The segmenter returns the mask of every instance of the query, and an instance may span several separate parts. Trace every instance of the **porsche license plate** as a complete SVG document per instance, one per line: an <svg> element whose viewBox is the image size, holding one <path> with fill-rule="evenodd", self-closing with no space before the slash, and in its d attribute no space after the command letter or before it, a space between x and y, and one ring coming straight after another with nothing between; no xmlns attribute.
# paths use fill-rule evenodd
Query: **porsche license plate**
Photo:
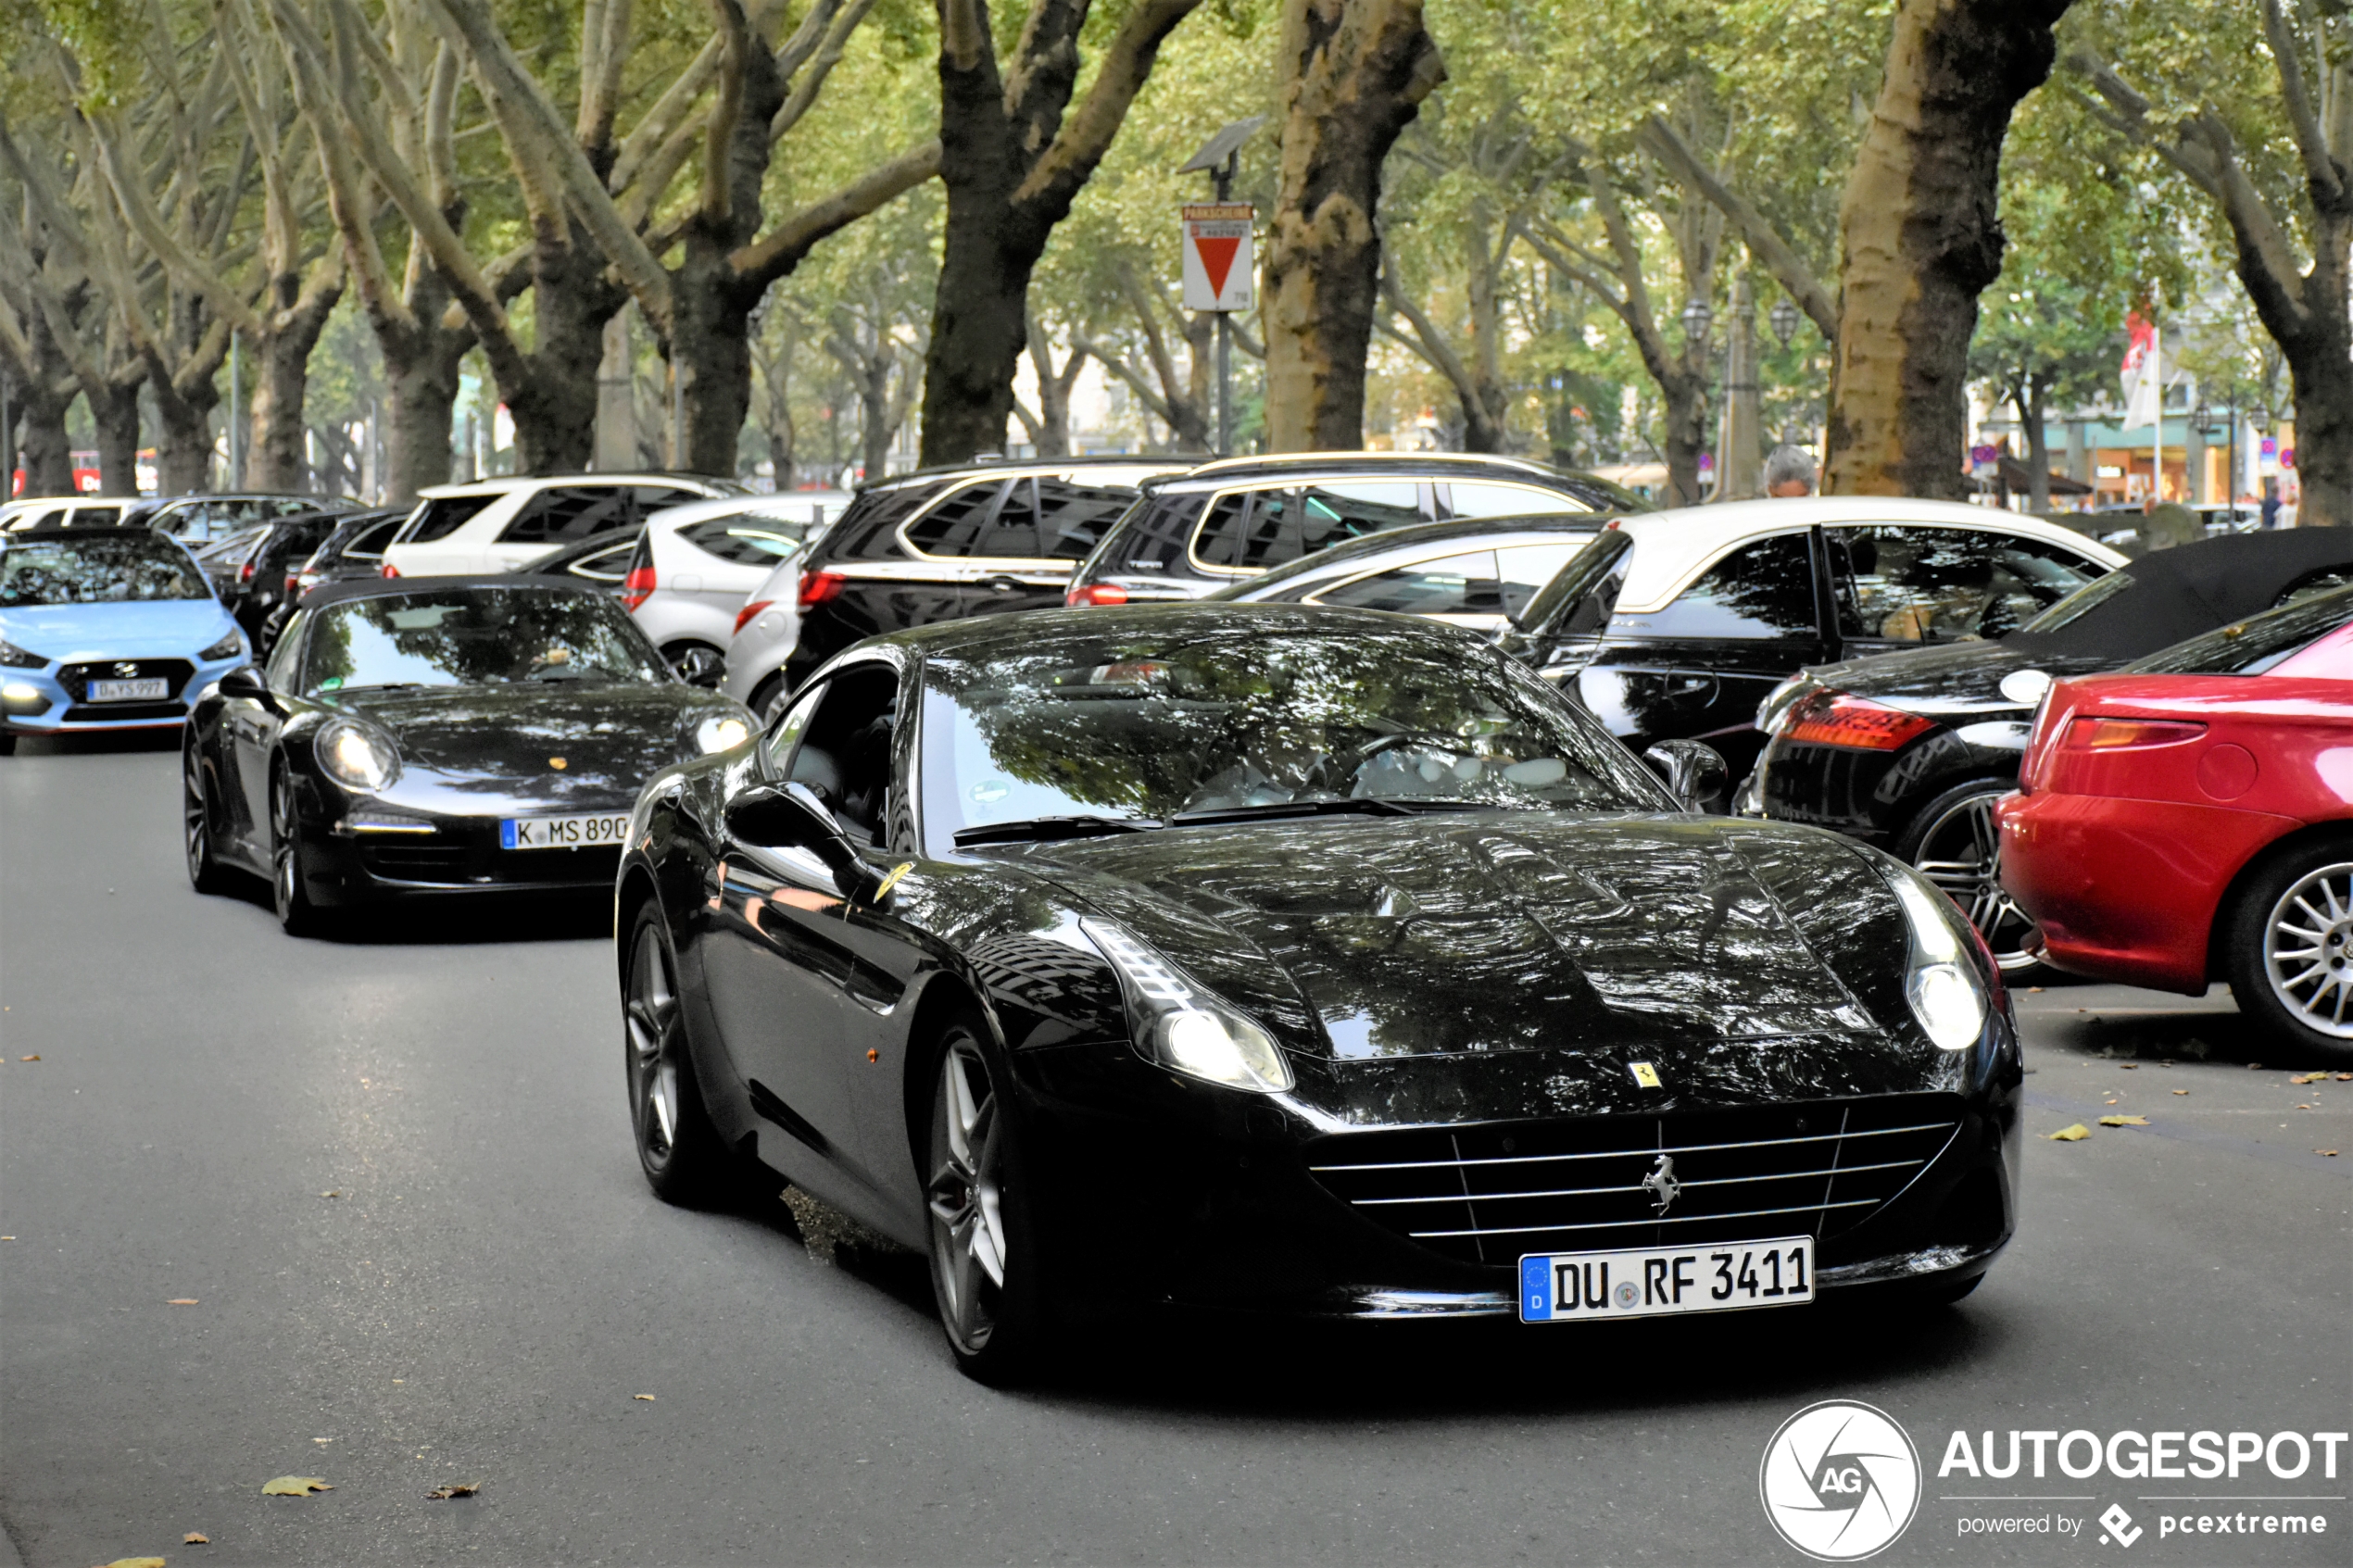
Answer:
<svg viewBox="0 0 2353 1568"><path fill-rule="evenodd" d="M1524 1255L1520 1261L1519 1314L1523 1322L1545 1323L1719 1311L1807 1303L1815 1298L1813 1243L1809 1236L1784 1239L1605 1251Z"/></svg>
<svg viewBox="0 0 2353 1568"><path fill-rule="evenodd" d="M626 812L505 820L501 823L501 847L506 849L543 849L619 845L625 840L629 819Z"/></svg>
<svg viewBox="0 0 2353 1568"><path fill-rule="evenodd" d="M164 678L96 680L89 682L86 690L88 702L94 703L160 700L170 696L170 681Z"/></svg>

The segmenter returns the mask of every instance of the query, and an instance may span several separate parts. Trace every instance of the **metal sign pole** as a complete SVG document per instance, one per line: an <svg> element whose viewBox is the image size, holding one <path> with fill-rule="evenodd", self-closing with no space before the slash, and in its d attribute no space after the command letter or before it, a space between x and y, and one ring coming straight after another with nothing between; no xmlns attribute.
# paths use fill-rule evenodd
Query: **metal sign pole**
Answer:
<svg viewBox="0 0 2353 1568"><path fill-rule="evenodd" d="M1231 353L1230 312L1217 312L1216 370L1218 388L1217 438L1216 448L1219 457L1231 457L1233 449L1233 430L1230 366ZM1238 171L1239 149L1230 152L1213 178L1216 197L1221 204L1230 201L1232 184Z"/></svg>

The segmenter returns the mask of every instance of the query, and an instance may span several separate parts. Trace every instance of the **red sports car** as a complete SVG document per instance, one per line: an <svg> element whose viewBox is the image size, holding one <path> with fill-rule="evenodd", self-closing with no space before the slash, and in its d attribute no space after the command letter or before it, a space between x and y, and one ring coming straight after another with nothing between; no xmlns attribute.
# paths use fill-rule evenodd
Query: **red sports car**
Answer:
<svg viewBox="0 0 2353 1568"><path fill-rule="evenodd" d="M2002 883L2040 925L2039 949L2054 966L2082 975L2197 995L2215 979L2228 980L2243 1013L2283 1040L2339 1060L2353 1060L2353 588L2303 600L2176 646L2115 674L2062 682L2050 688L2029 741L2019 791L1997 805Z"/></svg>

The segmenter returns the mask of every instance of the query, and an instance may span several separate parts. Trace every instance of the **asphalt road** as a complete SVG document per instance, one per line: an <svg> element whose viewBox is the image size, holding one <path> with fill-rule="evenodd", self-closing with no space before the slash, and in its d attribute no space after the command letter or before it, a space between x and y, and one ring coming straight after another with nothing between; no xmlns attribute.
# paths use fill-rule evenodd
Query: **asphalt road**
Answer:
<svg viewBox="0 0 2353 1568"><path fill-rule="evenodd" d="M2353 1524L2345 1474L2198 1485L2115 1480L1979 1483L1934 1473L1953 1430L2345 1430L2353 1412L2353 1082L2294 1085L2278 1060L2255 1070L2230 1002L2081 986L2021 995L2032 1096L2022 1230L1986 1286L1958 1308L1913 1319L1823 1308L1603 1329L1171 1334L1156 1324L1038 1391L991 1393L951 1369L914 1260L809 1245L783 1202L743 1214L677 1211L648 1193L628 1144L610 947L593 908L436 918L333 943L284 938L261 898L197 897L178 864L175 751L28 746L0 781L0 1527L32 1568L74 1568L149 1554L188 1563L1794 1562L1759 1508L1759 1455L1783 1420L1818 1399L1869 1400L1905 1425L1929 1467L1917 1518L1880 1562L2070 1562L2122 1555L2080 1522L2116 1500L2140 1520L2131 1561L2346 1563ZM2321 1537L2160 1537L2145 1495L2316 1496ZM1965 1517L2073 1515L2082 1535L1961 1536ZM2102 1113L2145 1113L2150 1124L2057 1144L2043 1135ZM292 1474L333 1484L309 1498L262 1496L263 1482ZM1948 1501L1962 1493L2036 1494L2032 1502ZM448 1482L479 1483L474 1498L429 1499Z"/></svg>

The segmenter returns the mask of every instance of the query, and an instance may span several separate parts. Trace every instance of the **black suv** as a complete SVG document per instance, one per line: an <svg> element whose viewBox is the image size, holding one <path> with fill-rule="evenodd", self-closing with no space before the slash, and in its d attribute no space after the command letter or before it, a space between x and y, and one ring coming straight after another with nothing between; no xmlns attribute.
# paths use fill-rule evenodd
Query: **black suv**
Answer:
<svg viewBox="0 0 2353 1568"><path fill-rule="evenodd" d="M799 577L801 626L786 673L792 690L834 654L869 636L969 615L1061 607L1074 567L1095 548L1104 531L1135 503L1145 481L1184 473L1190 459L1132 456L1097 458L1046 458L979 463L914 472L865 486L805 558Z"/></svg>
<svg viewBox="0 0 2353 1568"><path fill-rule="evenodd" d="M1144 497L1113 526L1071 580L1065 601L1072 605L1114 605L1141 600L1197 598L1297 558L1370 533L1441 520L1650 511L1641 497L1604 480L1508 458L1466 453L1298 453L1218 460L1147 486Z"/></svg>

